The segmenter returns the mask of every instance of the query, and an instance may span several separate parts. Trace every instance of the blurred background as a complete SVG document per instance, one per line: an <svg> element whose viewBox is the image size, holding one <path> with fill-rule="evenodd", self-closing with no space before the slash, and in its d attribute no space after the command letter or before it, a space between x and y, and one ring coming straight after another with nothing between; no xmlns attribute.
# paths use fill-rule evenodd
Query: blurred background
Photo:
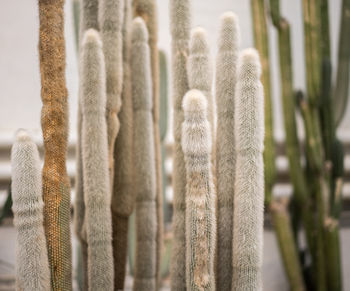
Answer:
<svg viewBox="0 0 350 291"><path fill-rule="evenodd" d="M0 5L0 195L0 209L5 204L11 177L10 151L15 131L19 128L25 128L29 130L42 151L42 138L40 124L40 113L41 109L39 63L37 46L39 25L37 2L33 0L1 0ZM193 0L193 26L203 26L207 31L213 60L215 60L220 15L228 10L234 11L239 17L241 29L241 48L253 47L253 31L250 1L228 0ZM78 76L72 5L72 0L66 0L65 11L66 65L66 78L69 95L70 127L68 161L68 171L71 178L74 198L74 176L75 172L74 149L76 135ZM350 251L348 247L350 243L350 177L350 103L348 103L345 116L337 131L338 138L344 142L346 153L345 162L345 181L342 194L345 200L341 221L341 242L344 290L350 290L350 269ZM281 14L285 16L291 25L294 88L305 90L305 63L302 12L302 1L281 0ZM289 290L281 262L274 234L267 222L264 240L264 290ZM0 226L0 290L13 290L14 266L14 248L15 232L10 219L3 219ZM271 24L269 28L270 40L270 59L272 79L272 95L274 106L274 134L277 142L283 143L285 136L283 128L282 110L280 96L277 38L276 31ZM168 0L158 0L159 34L159 48L165 51L169 64L170 44ZM341 8L341 0L329 1L329 9L332 62L336 65ZM170 155L165 161L166 172L169 176L165 196L171 212L172 193L170 176L172 167ZM291 195L291 186L282 181L277 183L274 188L274 195ZM166 140L170 152L173 139L172 132L171 92L169 92L169 125ZM286 171L288 164L287 158L281 154L276 161L278 171ZM301 125L299 134L303 135Z"/></svg>

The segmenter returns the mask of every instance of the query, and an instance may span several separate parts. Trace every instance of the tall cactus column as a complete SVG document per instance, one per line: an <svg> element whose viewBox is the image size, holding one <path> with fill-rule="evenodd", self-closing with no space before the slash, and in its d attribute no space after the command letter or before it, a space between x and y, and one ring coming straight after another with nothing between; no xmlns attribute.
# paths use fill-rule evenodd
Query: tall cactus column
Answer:
<svg viewBox="0 0 350 291"><path fill-rule="evenodd" d="M149 291L156 290L157 285L156 272L156 260L157 256L156 251L157 229L156 184L154 150L154 138L152 114L152 105L150 61L150 53L148 43L148 33L144 21L139 16L133 21L132 28L132 39L131 62L133 103L134 117L134 171L136 202L136 265L134 285L134 291Z"/></svg>
<svg viewBox="0 0 350 291"><path fill-rule="evenodd" d="M172 82L173 86L174 126L173 124L174 135L173 176L174 202L173 227L173 232L174 236L173 241L171 263L170 269L171 275L171 289L175 291L186 289L186 277L185 273L186 259L185 251L186 247L185 242L185 212L186 206L185 202L186 182L186 172L183 152L181 146L181 128L184 118L184 114L182 108L182 100L189 88L188 83L186 67L190 34L190 0L170 0L170 15L172 43Z"/></svg>
<svg viewBox="0 0 350 291"><path fill-rule="evenodd" d="M82 47L81 64L82 75L80 80L81 82L81 102L83 119L82 128L82 150L84 181L84 196L86 211L84 224L86 229L88 248L88 290L102 290L113 291L114 276L112 244L111 207L110 209L111 197L109 184L108 167L107 138L107 129L105 117L106 94L105 89L105 72L104 59L102 49L102 44L98 32L90 28L84 35Z"/></svg>
<svg viewBox="0 0 350 291"><path fill-rule="evenodd" d="M217 217L218 221L217 228L217 247L216 290L232 290L232 255L233 223L233 210L235 171L235 165L236 161L235 152L234 123L234 119L235 111L234 107L237 63L238 59L239 37L239 29L237 16L231 12L227 12L221 18L221 24L216 65L216 94L217 114L216 163L217 191Z"/></svg>
<svg viewBox="0 0 350 291"><path fill-rule="evenodd" d="M119 114L120 124L120 129L116 140L114 152L114 182L112 194L112 215L113 237L114 276L115 281L114 286L115 290L120 290L124 289L124 285L126 273L126 268L128 232L129 218L133 211L135 204L135 191L133 185L133 116L131 84L130 61L130 56L131 42L130 38L131 16L131 0L124 0L124 22L122 31L123 35L123 73L122 106Z"/></svg>
<svg viewBox="0 0 350 291"><path fill-rule="evenodd" d="M185 158L187 182L186 189L186 254L187 258L186 265L186 276L187 290L215 290L214 265L214 260L216 236L215 201L215 194L212 173L211 157L212 145L210 124L207 118L207 110L208 102L202 92L198 90L191 90L184 96L183 105L185 118L182 128L182 146Z"/></svg>
<svg viewBox="0 0 350 291"><path fill-rule="evenodd" d="M72 274L70 228L70 185L66 169L66 161L68 130L68 118L67 91L65 81L65 52L64 29L64 19L63 12L64 0L39 0L39 14L40 24L39 47L41 81L41 94L43 105L41 119L45 153L45 160L42 174L44 209L44 224L47 241L48 253L51 275L51 284L52 290L72 290Z"/></svg>
<svg viewBox="0 0 350 291"><path fill-rule="evenodd" d="M100 23L100 28L106 67L106 88L107 94L106 117L107 122L108 144L109 164L110 182L111 190L113 186L114 170L114 152L115 140L118 134L120 126L120 122L118 118L118 114L122 105L121 100L123 73L122 46L123 48L122 33L124 6L124 0L101 0L99 5Z"/></svg>
<svg viewBox="0 0 350 291"><path fill-rule="evenodd" d="M233 273L232 282L233 290L262 290L262 261L263 239L263 217L264 195L263 151L264 129L264 110L263 89L260 82L261 68L258 53L252 49L246 49L241 55L236 87L235 142L236 140L236 175L235 182L234 215L233 252Z"/></svg>
<svg viewBox="0 0 350 291"><path fill-rule="evenodd" d="M32 290L45 291L50 290L50 273L47 252L46 240L44 232L43 219L42 181L40 171L40 160L37 147L26 131L20 130L17 134L16 139L11 152L12 180L12 188L14 223L17 231L16 246L16 290Z"/></svg>
<svg viewBox="0 0 350 291"><path fill-rule="evenodd" d="M159 118L160 101L159 98L159 66L158 43L158 20L156 0L134 0L134 14L143 18L147 27L149 34L149 43L151 59L152 83L152 91L153 107L152 111L153 117L154 134L155 142L155 152L156 174L157 200L157 220L158 224L157 235L157 284L160 284L161 274L160 269L161 257L163 242L163 195L162 180L161 157L160 137Z"/></svg>

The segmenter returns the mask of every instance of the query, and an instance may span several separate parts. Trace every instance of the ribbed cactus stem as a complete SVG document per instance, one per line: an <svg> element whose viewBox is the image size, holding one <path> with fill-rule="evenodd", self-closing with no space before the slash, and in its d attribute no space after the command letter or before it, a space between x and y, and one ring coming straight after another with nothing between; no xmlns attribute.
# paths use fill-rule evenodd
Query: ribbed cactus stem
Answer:
<svg viewBox="0 0 350 291"><path fill-rule="evenodd" d="M12 148L11 156L12 178L12 192L14 219L14 224L17 232L16 245L16 290L32 290L45 291L50 290L50 273L47 253L47 249L43 223L42 179L41 178L39 153L36 145L26 131L20 130L16 136L16 141Z"/></svg>
<svg viewBox="0 0 350 291"><path fill-rule="evenodd" d="M44 142L44 149L45 155L42 173L44 211L44 224L51 277L51 290L72 290L72 271L70 229L70 182L67 174L66 163L68 132L68 111L67 92L65 78L65 50L64 27L64 0L38 0L40 26L39 51L41 82L41 97L43 105L41 115L41 123Z"/></svg>
<svg viewBox="0 0 350 291"><path fill-rule="evenodd" d="M158 43L158 25L157 0L134 0L133 3L135 16L139 16L143 18L147 27L149 34L149 43L151 58L152 86L152 91L153 107L152 111L153 115L155 146L156 179L157 195L157 250L157 284L160 285L160 272L161 256L163 244L163 194L162 179L161 156L160 136L159 119L160 102L159 93L159 66Z"/></svg>
<svg viewBox="0 0 350 291"><path fill-rule="evenodd" d="M85 220L88 248L88 284L89 290L113 290L113 277L114 271L113 267L111 214L110 203L111 199L108 169L107 138L107 129L105 117L106 96L105 87L105 73L104 60L101 41L97 30L90 29L86 31L83 39L81 61L81 100L83 120L82 127L82 151L84 182L84 194L86 211Z"/></svg>
<svg viewBox="0 0 350 291"><path fill-rule="evenodd" d="M106 67L106 88L107 94L106 115L107 125L108 147L109 162L110 184L112 190L114 176L113 172L114 168L114 152L115 140L118 134L120 126L120 122L118 118L118 114L122 106L121 95L122 91L123 71L122 48L123 48L122 33L124 6L124 0L101 0L99 7L99 14L101 36L103 44L103 49Z"/></svg>
<svg viewBox="0 0 350 291"><path fill-rule="evenodd" d="M214 113L213 98L211 90L212 80L213 74L208 41L206 32L202 27L198 27L193 29L191 35L190 48L190 52L187 66L188 70L188 74L189 88L194 89L200 90L204 94L207 99L208 103L208 112L207 110L208 117L211 127L212 135L212 139L214 139L214 128L213 124L214 120Z"/></svg>
<svg viewBox="0 0 350 291"><path fill-rule="evenodd" d="M157 281L156 278L156 264L157 219L155 166L154 137L152 114L152 92L150 54L148 43L148 33L144 21L139 16L132 22L132 40L131 59L132 87L134 118L134 179L136 199L136 265L134 284L134 291L140 291L145 290L149 291L156 290Z"/></svg>
<svg viewBox="0 0 350 291"><path fill-rule="evenodd" d="M119 114L120 124L120 129L116 140L114 154L115 165L114 166L114 183L112 195L113 249L115 282L115 289L120 290L124 289L124 284L126 272L127 244L129 217L134 209L135 201L135 193L133 187L133 118L132 97L131 86L130 61L130 56L131 42L130 38L131 16L131 0L125 0L124 9L123 40L123 80L122 101L123 105Z"/></svg>
<svg viewBox="0 0 350 291"><path fill-rule="evenodd" d="M232 289L232 258L233 212L234 187L235 173L235 164L236 160L235 153L234 120L235 108L234 110L236 77L239 43L240 43L238 19L234 13L227 12L221 16L221 24L218 45L218 52L216 62L216 94L217 116L216 149L216 159L217 203L217 255L216 278L216 289L224 291Z"/></svg>
<svg viewBox="0 0 350 291"><path fill-rule="evenodd" d="M207 109L208 103L205 96L198 90L191 90L184 96L183 105L185 118L182 128L182 148L185 156L187 180L186 191L186 253L187 257L186 272L187 290L215 290L214 265L214 259L216 236L215 201L215 196L211 165L211 157L212 145L210 125L207 119Z"/></svg>
<svg viewBox="0 0 350 291"><path fill-rule="evenodd" d="M173 202L174 211L173 218L173 239L171 263L170 269L171 277L171 289L175 291L186 289L186 277L185 273L186 259L185 251L186 247L185 240L185 212L186 172L183 152L181 146L181 128L184 118L182 107L182 100L188 89L188 83L186 65L187 62L191 23L190 6L190 0L171 0L169 5L170 13L170 23L172 42L171 41L172 51L172 63L173 105L174 111L173 115L174 123L173 129L174 133L173 178L174 201Z"/></svg>
<svg viewBox="0 0 350 291"><path fill-rule="evenodd" d="M233 290L262 290L262 269L263 226L264 190L263 156L264 124L264 111L263 88L260 82L261 68L258 53L253 49L245 49L240 57L239 68L236 85L235 128L236 154L236 166L234 210L233 257L233 271L232 284Z"/></svg>

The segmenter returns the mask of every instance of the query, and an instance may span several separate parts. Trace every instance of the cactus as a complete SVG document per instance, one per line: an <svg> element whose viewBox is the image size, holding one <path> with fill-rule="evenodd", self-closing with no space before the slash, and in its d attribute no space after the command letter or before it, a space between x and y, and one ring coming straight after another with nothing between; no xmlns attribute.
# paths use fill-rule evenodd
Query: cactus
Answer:
<svg viewBox="0 0 350 291"><path fill-rule="evenodd" d="M235 107L236 111L235 118L236 175L235 180L233 244L233 271L232 284L233 290L262 290L262 276L261 272L262 264L263 226L264 189L263 158L264 118L264 109L263 90L260 80L261 70L258 53L252 49L245 49L240 57L237 78L235 98Z"/></svg>
<svg viewBox="0 0 350 291"><path fill-rule="evenodd" d="M88 284L89 290L113 290L114 276L112 246L112 232L110 202L111 201L110 194L108 170L107 135L107 129L105 117L106 94L105 89L105 71L101 40L97 31L93 29L90 29L85 32L82 45L81 66L81 104L83 120L82 127L82 153L83 165L84 197L86 210L85 221L88 249Z"/></svg>
<svg viewBox="0 0 350 291"><path fill-rule="evenodd" d="M221 24L216 65L216 93L217 115L216 158L216 170L217 192L218 201L217 204L217 247L216 286L216 290L231 290L232 262L233 209L234 189L235 171L234 122L234 117L235 111L234 107L236 76L239 42L239 28L237 16L231 12L226 12L221 18Z"/></svg>
<svg viewBox="0 0 350 291"><path fill-rule="evenodd" d="M199 90L204 94L207 99L208 103L208 119L211 127L212 137L212 141L214 138L214 112L213 99L211 91L212 77L212 69L210 57L209 47L206 32L202 27L198 27L192 30L190 45L190 52L188 60L188 64L187 68L188 74L188 80L190 89L195 89Z"/></svg>
<svg viewBox="0 0 350 291"><path fill-rule="evenodd" d="M41 81L41 97L43 103L41 121L44 143L45 156L42 174L44 209L44 225L47 245L51 279L51 290L72 290L72 273L70 227L70 184L66 169L66 160L68 129L68 118L67 91L65 81L65 52L64 29L64 19L63 12L64 0L39 0L39 13L40 27L39 50Z"/></svg>
<svg viewBox="0 0 350 291"><path fill-rule="evenodd" d="M120 290L124 288L124 284L126 272L127 246L128 228L129 218L134 208L135 202L135 193L133 187L133 116L130 67L130 34L129 30L131 23L131 0L125 0L124 7L123 42L123 80L122 101L123 105L119 114L120 124L120 129L115 143L114 156L115 163L114 166L114 185L112 195L112 214L113 236L114 275L115 284L115 290Z"/></svg>
<svg viewBox="0 0 350 291"><path fill-rule="evenodd" d="M182 290L186 289L186 277L185 273L186 259L185 248L186 250L185 239L185 212L186 172L183 152L181 146L181 128L184 118L181 106L183 97L189 88L188 83L186 65L187 61L190 31L190 0L170 0L170 25L172 40L171 44L172 48L172 74L174 118L174 131L173 180L174 200L173 205L174 209L173 220L173 241L171 263L170 269L171 277L171 290Z"/></svg>
<svg viewBox="0 0 350 291"><path fill-rule="evenodd" d="M85 211L84 193L83 184L84 183L83 178L82 152L81 143L82 118L81 105L81 98L80 93L83 88L79 88L77 120L77 132L76 155L76 169L75 190L74 213L74 221L75 231L80 243L79 255L81 256L81 266L82 270L77 270L83 273L79 281L80 287L83 290L88 290L88 266L87 251L86 230L84 225ZM98 4L97 0L81 0L81 8L79 0L74 0L75 28L78 52L82 42L82 38L87 30L91 28L98 30L99 25L98 22ZM80 22L76 19L80 17ZM79 7L80 11L76 11ZM80 71L80 75L84 74Z"/></svg>
<svg viewBox="0 0 350 291"><path fill-rule="evenodd" d="M214 265L215 244L216 236L215 203L215 196L211 165L211 153L212 147L210 123L207 119L207 109L208 103L205 96L198 90L190 90L184 97L183 103L184 115L185 117L182 128L182 148L185 156L187 183L186 188L186 255L187 259L186 264L186 276L187 290L215 290Z"/></svg>
<svg viewBox="0 0 350 291"><path fill-rule="evenodd" d="M124 0L101 0L99 8L99 14L100 28L106 67L106 80L107 100L106 111L107 129L108 143L109 165L110 181L111 189L113 188L114 152L115 140L118 134L120 126L120 122L118 118L118 114L122 105L121 100L123 73L122 48L123 47L122 34L124 4Z"/></svg>
<svg viewBox="0 0 350 291"><path fill-rule="evenodd" d="M157 280L156 276L157 256L156 252L157 232L157 222L156 189L154 139L152 115L152 89L150 67L150 53L148 43L148 33L144 21L139 16L132 22L132 38L131 61L132 85L134 120L134 174L136 197L136 254L134 290L156 290Z"/></svg>
<svg viewBox="0 0 350 291"><path fill-rule="evenodd" d="M157 232L157 265L156 269L157 275L157 290L161 282L161 271L160 273L161 256L163 245L163 196L162 179L161 154L159 120L159 103L160 105L159 96L159 70L158 39L158 25L156 0L134 0L133 3L135 16L139 16L143 18L147 27L149 34L149 43L151 58L151 68L153 103L153 109L152 111L153 115L155 146L156 179L157 195L157 223L158 227Z"/></svg>
<svg viewBox="0 0 350 291"><path fill-rule="evenodd" d="M43 219L42 181L40 171L40 160L38 150L31 138L25 130L19 130L16 136L16 141L13 146L11 154L12 174L12 189L14 220L14 224L17 232L16 249L16 290L34 290L43 291L50 290L50 273L47 252L46 241L44 232Z"/></svg>

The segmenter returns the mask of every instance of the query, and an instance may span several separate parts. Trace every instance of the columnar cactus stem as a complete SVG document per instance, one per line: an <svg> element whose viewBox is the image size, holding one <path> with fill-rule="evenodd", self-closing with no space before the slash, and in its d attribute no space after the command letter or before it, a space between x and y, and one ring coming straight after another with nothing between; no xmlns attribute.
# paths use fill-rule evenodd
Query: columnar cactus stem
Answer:
<svg viewBox="0 0 350 291"><path fill-rule="evenodd" d="M260 81L261 69L258 55L256 51L252 49L246 49L242 54L240 58L239 69L237 77L236 92L235 134L236 148L236 166L234 210L233 257L233 271L232 284L233 290L262 290L262 270L263 224L264 190L263 155L264 123L264 110L263 89Z"/></svg>
<svg viewBox="0 0 350 291"><path fill-rule="evenodd" d="M209 46L206 32L202 27L198 27L192 30L190 45L190 51L187 68L188 70L188 77L189 85L190 89L195 89L200 90L204 94L207 99L208 103L208 119L210 123L211 127L212 135L212 141L214 138L214 113L213 98L211 90L212 80L212 67L210 57Z"/></svg>
<svg viewBox="0 0 350 291"><path fill-rule="evenodd" d="M135 193L133 187L133 117L132 98L131 85L130 62L130 47L131 4L130 0L125 0L124 9L123 40L123 82L122 101L123 105L119 115L121 125L119 133L116 140L114 154L115 165L114 166L114 184L112 196L113 247L115 283L115 290L120 290L124 289L124 285L126 272L127 246L128 229L129 217L134 209L135 201Z"/></svg>
<svg viewBox="0 0 350 291"><path fill-rule="evenodd" d="M36 146L26 131L21 130L17 133L16 140L13 146L11 154L12 172L12 191L14 219L14 224L17 230L16 249L16 290L32 290L45 291L50 290L50 273L47 252L46 242L43 223L42 181L40 171L40 160L38 150Z"/></svg>
<svg viewBox="0 0 350 291"><path fill-rule="evenodd" d="M215 202L215 196L211 165L211 155L212 145L210 125L207 119L207 109L208 103L205 96L198 90L190 90L185 96L183 102L183 106L185 118L182 128L182 148L185 156L187 180L186 191L186 253L187 257L186 272L187 290L215 290L214 265L214 259L216 235Z"/></svg>
<svg viewBox="0 0 350 291"><path fill-rule="evenodd" d="M122 49L123 45L122 36L123 17L124 7L124 0L101 0L99 8L100 18L100 28L106 67L106 84L107 96L106 115L107 125L108 147L109 162L110 184L112 190L114 176L113 172L114 168L114 152L115 140L118 134L120 126L120 122L118 118L118 114L122 105L121 98L122 88L123 72Z"/></svg>
<svg viewBox="0 0 350 291"><path fill-rule="evenodd" d="M150 54L148 43L148 33L144 21L139 16L133 21L132 28L131 69L132 75L132 88L134 119L134 178L136 197L136 254L134 290L139 291L145 290L149 291L156 290L157 283L156 274L156 258L157 222L156 189L154 139L152 113L152 93Z"/></svg>
<svg viewBox="0 0 350 291"><path fill-rule="evenodd" d="M105 71L104 60L101 41L98 32L92 29L88 29L85 33L82 46L81 65L81 100L83 121L82 126L82 151L84 182L84 194L86 211L85 220L88 248L88 284L89 290L113 290L113 278L114 272L113 265L111 212L110 205L111 197L109 184L108 167L107 140L107 129L105 117L106 94L105 89Z"/></svg>
<svg viewBox="0 0 350 291"><path fill-rule="evenodd" d="M75 192L74 213L74 219L75 231L80 242L82 253L82 265L83 271L82 286L83 290L87 290L88 276L87 267L87 253L86 230L84 225L85 213L84 191L83 186L83 172L82 157L81 138L82 123L81 100L80 92L83 88L79 88L78 106L77 129L76 159L76 167ZM79 29L77 29L78 34L76 36L78 43L78 49L81 45L85 31L91 28L98 30L98 0L81 0L80 11L80 22ZM80 71L80 75L84 74Z"/></svg>
<svg viewBox="0 0 350 291"><path fill-rule="evenodd" d="M235 163L234 118L235 111L234 109L236 74L239 44L239 28L237 16L231 12L227 12L221 18L221 24L216 65L216 93L217 115L216 156L217 198L218 196L217 209L217 255L216 278L216 289L224 291L227 290L232 290L232 258L233 212L234 187L235 173Z"/></svg>
<svg viewBox="0 0 350 291"><path fill-rule="evenodd" d="M41 94L43 105L41 118L45 155L44 166L42 172L44 211L44 225L47 243L49 263L51 274L51 290L72 290L72 274L70 228L70 184L66 168L66 161L68 130L68 118L67 91L65 81L65 54L63 0L38 0L40 25L39 48L41 83Z"/></svg>
<svg viewBox="0 0 350 291"><path fill-rule="evenodd" d="M158 20L156 0L134 0L133 3L135 16L139 16L143 18L147 27L149 34L149 44L151 56L152 83L153 103L153 111L152 109L154 127L155 149L156 175L157 197L157 221L158 225L157 236L157 284L160 285L160 271L161 257L163 242L163 195L162 180L161 157L160 137L159 120L159 111L160 107L159 92L159 66L158 43Z"/></svg>
<svg viewBox="0 0 350 291"><path fill-rule="evenodd" d="M171 264L170 273L171 271L171 289L175 291L186 289L186 278L185 274L186 258L185 251L186 247L185 240L185 212L186 206L185 202L186 182L186 172L183 152L181 146L181 128L184 118L183 112L181 107L183 97L188 90L188 83L186 65L187 61L191 22L190 21L190 0L170 0L170 13L172 44L172 74L174 114L174 135L173 178L174 200L173 229L173 240Z"/></svg>

